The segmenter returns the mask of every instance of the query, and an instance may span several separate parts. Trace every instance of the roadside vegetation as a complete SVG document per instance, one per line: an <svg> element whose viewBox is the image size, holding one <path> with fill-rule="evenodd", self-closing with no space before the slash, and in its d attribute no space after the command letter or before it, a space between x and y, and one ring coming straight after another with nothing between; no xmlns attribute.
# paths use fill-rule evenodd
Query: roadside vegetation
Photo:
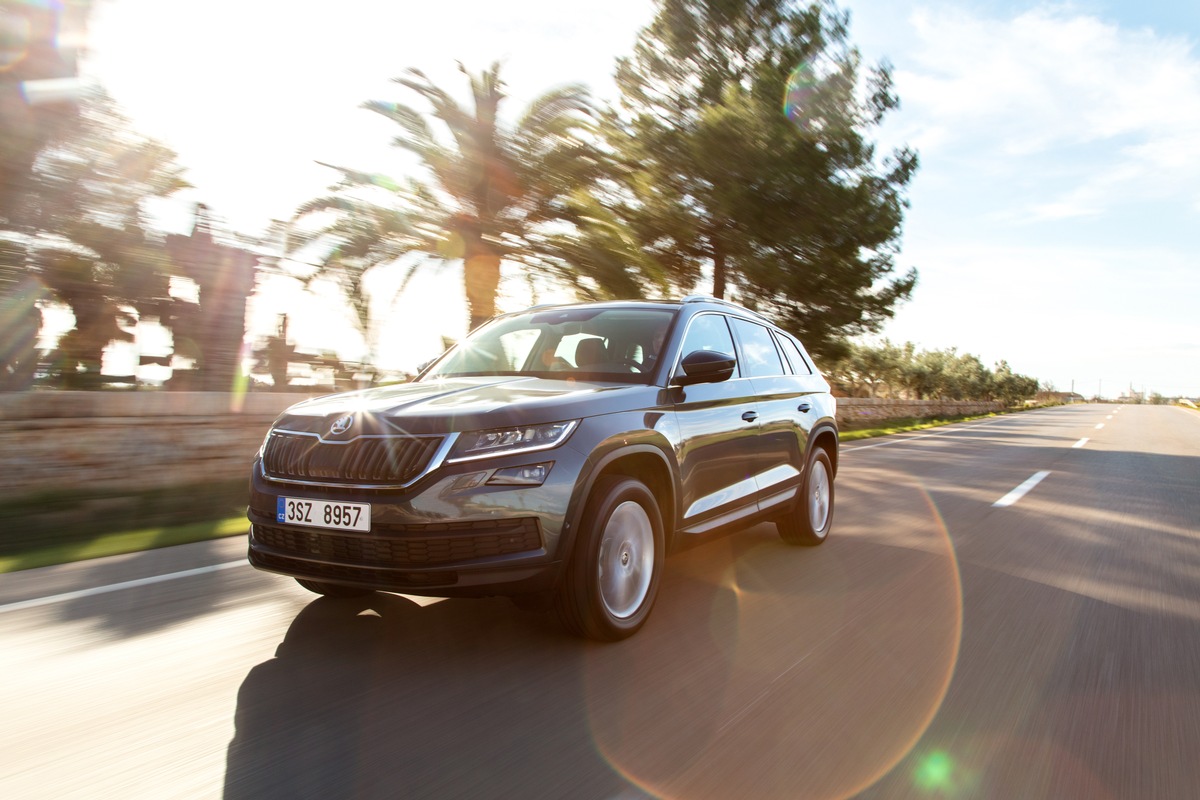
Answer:
<svg viewBox="0 0 1200 800"><path fill-rule="evenodd" d="M87 560L203 541L246 533L249 526L244 515L218 520L192 523L184 525L141 529L102 534L88 540L45 545L29 543L27 549L0 557L0 574L41 567Z"/></svg>
<svg viewBox="0 0 1200 800"><path fill-rule="evenodd" d="M845 343L837 356L824 370L827 378L846 395L856 397L925 400L996 400L1009 407L1017 405L1035 396L1039 389L1038 379L1015 373L1003 359L989 370L976 355L958 353L955 348L919 352L911 342L899 346L883 339L879 344Z"/></svg>
<svg viewBox="0 0 1200 800"><path fill-rule="evenodd" d="M945 426L951 424L995 417L1003 413L1010 413L1024 409L1012 409L1008 411L974 415L954 415L932 418L905 418L890 420L881 425L839 431L839 441L843 443Z"/></svg>
<svg viewBox="0 0 1200 800"><path fill-rule="evenodd" d="M0 504L0 573L65 562L138 551L245 532L246 480L242 477L234 480L139 491L110 490L46 491Z"/></svg>

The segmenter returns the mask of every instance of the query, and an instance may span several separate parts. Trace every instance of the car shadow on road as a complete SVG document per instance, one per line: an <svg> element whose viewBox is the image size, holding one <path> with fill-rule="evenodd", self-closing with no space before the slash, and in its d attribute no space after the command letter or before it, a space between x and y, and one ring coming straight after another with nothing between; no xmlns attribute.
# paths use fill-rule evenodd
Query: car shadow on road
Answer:
<svg viewBox="0 0 1200 800"><path fill-rule="evenodd" d="M251 669L238 692L235 735L228 748L225 799L322 797L638 797L599 753L591 742L579 675L586 645L563 637L542 615L522 613L505 600L447 600L423 608L403 597L379 593L359 599L315 599L295 618L273 658Z"/></svg>
<svg viewBox="0 0 1200 800"><path fill-rule="evenodd" d="M847 538L816 549L786 547L767 524L686 550L669 560L658 604L646 627L632 639L612 644L587 643L564 635L549 615L519 611L506 600L447 600L423 607L403 597L381 594L350 600L316 599L295 618L273 657L249 671L238 693L234 736L228 748L225 799L320 797L405 797L636 798L666 796L845 796L890 766L922 728L948 677L929 668L930 654L952 649L957 627L930 623L950 597L929 572L946 554L881 547L863 539ZM865 559L878 563L879 582L855 583L846 576ZM829 730L853 731L830 746Z"/></svg>
<svg viewBox="0 0 1200 800"><path fill-rule="evenodd" d="M78 592L82 595L56 605L56 613L63 622L90 622L96 633L113 638L130 638L171 629L262 592L262 585L245 563L245 536L237 536L105 558L95 561L43 568L44 586L38 593L43 595ZM117 591L92 593L93 588L127 587Z"/></svg>

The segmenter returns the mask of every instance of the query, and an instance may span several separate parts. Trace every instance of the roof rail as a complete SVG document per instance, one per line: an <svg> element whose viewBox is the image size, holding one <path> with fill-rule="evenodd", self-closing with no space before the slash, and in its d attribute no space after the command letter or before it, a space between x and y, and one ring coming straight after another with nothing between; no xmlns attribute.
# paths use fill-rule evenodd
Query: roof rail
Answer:
<svg viewBox="0 0 1200 800"><path fill-rule="evenodd" d="M704 302L727 306L749 314L768 322L771 322L766 316L759 312L726 300L713 297L714 296L696 294L685 296L680 302L686 304Z"/></svg>

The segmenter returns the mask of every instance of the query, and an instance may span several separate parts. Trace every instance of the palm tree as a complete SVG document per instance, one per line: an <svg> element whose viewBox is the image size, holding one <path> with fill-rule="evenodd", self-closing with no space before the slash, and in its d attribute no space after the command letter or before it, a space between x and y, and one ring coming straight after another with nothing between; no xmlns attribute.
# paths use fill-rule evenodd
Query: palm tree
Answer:
<svg viewBox="0 0 1200 800"><path fill-rule="evenodd" d="M103 352L110 342L132 340L127 329L142 315L158 317L167 325L171 267L161 234L154 230L144 204L150 199L166 197L188 187L172 150L135 132L112 99L99 89L82 96L78 117L65 126L59 139L48 144L39 155L23 194L20 225L13 228L26 244L14 260L28 278L40 280L46 298L70 307L76 326L59 342L57 377L64 384L86 386L99 384ZM11 243L3 257L8 261L13 250Z"/></svg>
<svg viewBox="0 0 1200 800"><path fill-rule="evenodd" d="M294 238L293 249L323 241L334 245L318 266L319 273L336 275L361 315L366 312L364 300L348 293L362 291L362 276L375 266L416 251L443 260L463 259L465 292L472 329L494 315L502 261L519 262L535 272L554 273L575 283L578 277L565 261L539 249L534 234L552 221L577 221L579 204L571 198L599 175L600 158L589 140L593 110L587 91L576 84L553 89L535 100L511 129L503 127L497 113L504 95L498 64L475 76L458 66L469 81L473 107L467 109L414 68L395 80L429 104L428 116L407 105L370 100L363 106L397 123L402 131L393 144L417 155L428 175L426 180L412 179L402 185L377 175L336 167L343 177L328 196L311 201L298 208L297 217L323 214L333 222Z"/></svg>

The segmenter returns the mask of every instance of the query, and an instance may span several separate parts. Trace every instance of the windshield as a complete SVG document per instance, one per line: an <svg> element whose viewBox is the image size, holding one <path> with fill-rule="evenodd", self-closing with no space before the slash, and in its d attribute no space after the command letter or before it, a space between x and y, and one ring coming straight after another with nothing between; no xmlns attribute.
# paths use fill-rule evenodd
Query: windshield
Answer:
<svg viewBox="0 0 1200 800"><path fill-rule="evenodd" d="M447 353L422 379L486 375L521 375L648 383L675 311L669 309L577 307L528 312L501 318L480 329Z"/></svg>

